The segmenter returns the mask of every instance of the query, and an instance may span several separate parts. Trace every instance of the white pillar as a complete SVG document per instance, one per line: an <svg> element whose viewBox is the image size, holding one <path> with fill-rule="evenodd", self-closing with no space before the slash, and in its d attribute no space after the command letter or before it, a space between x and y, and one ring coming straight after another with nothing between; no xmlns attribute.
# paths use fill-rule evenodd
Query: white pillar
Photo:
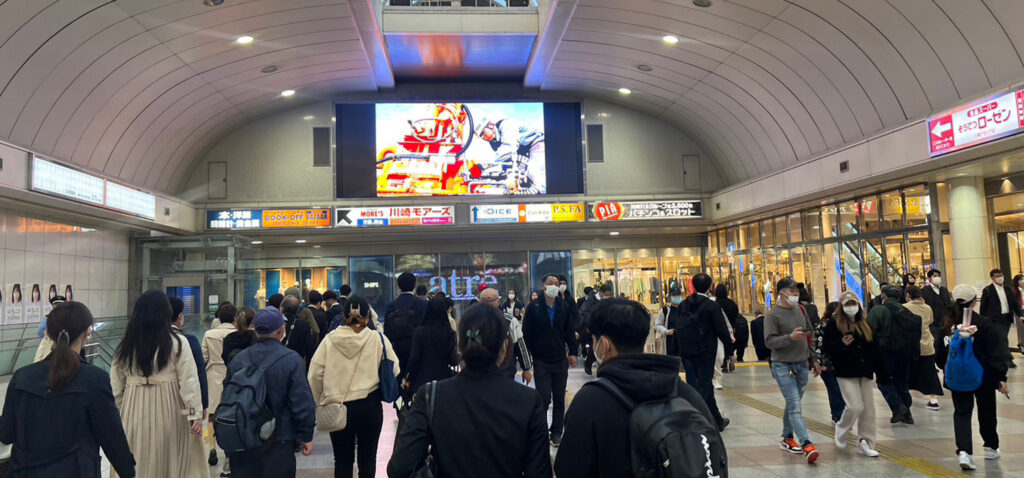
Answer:
<svg viewBox="0 0 1024 478"><path fill-rule="evenodd" d="M976 286L988 282L988 274L993 264L990 245L991 237L988 225L988 214L985 201L983 179L979 177L956 177L949 180L949 219L956 283ZM951 289L954 284L950 284Z"/></svg>

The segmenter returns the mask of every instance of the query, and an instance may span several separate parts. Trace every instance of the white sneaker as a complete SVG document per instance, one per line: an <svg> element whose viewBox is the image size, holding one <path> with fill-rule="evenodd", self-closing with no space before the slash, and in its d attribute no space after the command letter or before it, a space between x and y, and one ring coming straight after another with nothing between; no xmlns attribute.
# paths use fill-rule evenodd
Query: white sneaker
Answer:
<svg viewBox="0 0 1024 478"><path fill-rule="evenodd" d="M971 455L964 451L959 452L959 463L962 470L967 471L972 470L976 470L977 468Z"/></svg>
<svg viewBox="0 0 1024 478"><path fill-rule="evenodd" d="M867 440L859 440L859 449L860 453L866 456L871 457L879 457L880 453L871 447Z"/></svg>
<svg viewBox="0 0 1024 478"><path fill-rule="evenodd" d="M837 424L835 427L835 443L838 449L845 449L847 445L847 441L849 434L849 430L844 430Z"/></svg>
<svg viewBox="0 0 1024 478"><path fill-rule="evenodd" d="M985 455L985 460L992 460L999 459L1001 455L999 450L988 447L983 448Z"/></svg>
<svg viewBox="0 0 1024 478"><path fill-rule="evenodd" d="M718 381L713 381L713 385L716 390L720 390L724 389L723 385Z"/></svg>

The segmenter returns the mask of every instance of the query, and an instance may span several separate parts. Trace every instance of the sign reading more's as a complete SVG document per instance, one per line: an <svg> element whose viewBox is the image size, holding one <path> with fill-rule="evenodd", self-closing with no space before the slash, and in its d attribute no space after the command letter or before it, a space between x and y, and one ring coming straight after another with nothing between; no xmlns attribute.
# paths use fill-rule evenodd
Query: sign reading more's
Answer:
<svg viewBox="0 0 1024 478"><path fill-rule="evenodd" d="M454 225L454 205L439 206L382 207L369 207L335 208L335 227L365 227L398 226Z"/></svg>
<svg viewBox="0 0 1024 478"><path fill-rule="evenodd" d="M670 201L634 201L593 203L591 209L592 215L590 220L601 222L623 220L652 220L698 218L702 217L702 202L698 200L672 200Z"/></svg>

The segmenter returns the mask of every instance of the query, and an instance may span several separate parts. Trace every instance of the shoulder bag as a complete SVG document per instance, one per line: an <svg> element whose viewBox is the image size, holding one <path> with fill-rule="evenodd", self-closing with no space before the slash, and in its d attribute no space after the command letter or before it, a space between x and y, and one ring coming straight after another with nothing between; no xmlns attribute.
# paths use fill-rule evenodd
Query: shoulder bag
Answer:
<svg viewBox="0 0 1024 478"><path fill-rule="evenodd" d="M427 396L428 404L428 454L424 460L413 473L410 478L434 478L439 476L437 463L434 455L433 444L432 421L434 410L435 398L437 393L438 385L438 381L432 381L428 390Z"/></svg>
<svg viewBox="0 0 1024 478"><path fill-rule="evenodd" d="M384 338L384 334L378 332L382 345L382 353L379 368L379 388L383 401L389 403L395 402L400 397L400 388L396 377L394 373L394 362L387 358L387 343Z"/></svg>
<svg viewBox="0 0 1024 478"><path fill-rule="evenodd" d="M342 402L337 403L322 403L318 404L316 409L317 425L317 429L323 432L331 432L343 430L347 427L347 406ZM356 362L349 380L349 387L358 369L362 354L361 353Z"/></svg>

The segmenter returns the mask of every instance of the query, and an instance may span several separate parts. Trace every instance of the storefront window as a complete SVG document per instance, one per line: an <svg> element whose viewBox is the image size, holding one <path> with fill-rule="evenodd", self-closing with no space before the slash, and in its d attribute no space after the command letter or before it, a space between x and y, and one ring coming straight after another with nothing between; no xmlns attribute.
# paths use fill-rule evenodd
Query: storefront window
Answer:
<svg viewBox="0 0 1024 478"><path fill-rule="evenodd" d="M738 250L745 250L749 248L748 230L745 225L741 225L737 227L737 232Z"/></svg>
<svg viewBox="0 0 1024 478"><path fill-rule="evenodd" d="M937 183L936 186L938 201L939 221L944 223L949 221L949 188L947 183Z"/></svg>
<svg viewBox="0 0 1024 478"><path fill-rule="evenodd" d="M300 260L301 266L300 272L303 299L307 299L309 291L316 291L322 294L328 290L338 290L344 282L348 269L348 258L305 258Z"/></svg>
<svg viewBox="0 0 1024 478"><path fill-rule="evenodd" d="M768 283L763 252L756 252L751 255L752 267L752 293L754 300L754 313L758 310L766 310L766 305L771 294L770 290L772 286Z"/></svg>
<svg viewBox="0 0 1024 478"><path fill-rule="evenodd" d="M841 292L845 290L844 266L841 251L843 247L841 243L831 243L823 245L822 254L822 266L825 274L826 282L825 284L826 294L829 300L837 300Z"/></svg>
<svg viewBox="0 0 1024 478"><path fill-rule="evenodd" d="M803 225L802 230L804 239L810 241L821 239L821 230L820 225L821 213L820 209L814 209L803 212Z"/></svg>
<svg viewBox="0 0 1024 478"><path fill-rule="evenodd" d="M904 227L903 220L903 211L901 195L899 191L890 191L882 195L882 229L889 230L900 229Z"/></svg>
<svg viewBox="0 0 1024 478"><path fill-rule="evenodd" d="M731 258L734 273L728 285L731 297L739 306L741 313L751 313L750 305L754 296L750 258L750 254L737 254Z"/></svg>
<svg viewBox="0 0 1024 478"><path fill-rule="evenodd" d="M579 250L573 251L573 275L576 282L574 289L576 297L582 297L584 287L590 286L596 289L607 283L615 287L615 255L613 250L593 249L595 250ZM698 270L700 265L700 258L698 254L697 259Z"/></svg>
<svg viewBox="0 0 1024 478"><path fill-rule="evenodd" d="M412 272L416 277L416 286L425 285L429 292L433 292L442 291L449 295L450 292L438 284L439 268L438 256L435 254L406 254L395 256L395 273L400 274L404 272Z"/></svg>
<svg viewBox="0 0 1024 478"><path fill-rule="evenodd" d="M768 219L770 220L765 220L760 223L761 247L770 247L775 244L774 237L774 229L772 220Z"/></svg>
<svg viewBox="0 0 1024 478"><path fill-rule="evenodd" d="M865 299L865 290L861 273L861 262L859 254L859 248L857 242L842 242L843 269L845 289L853 292L864 301Z"/></svg>
<svg viewBox="0 0 1024 478"><path fill-rule="evenodd" d="M866 275L864 278L864 284L865 290L868 296L874 295L878 291L879 283L888 281L888 278L883 260L883 251L881 238L874 238L861 241L861 250L866 260L864 264L864 271ZM898 280L895 284L899 284Z"/></svg>
<svg viewBox="0 0 1024 478"><path fill-rule="evenodd" d="M661 282L658 267L657 249L619 249L617 253L617 262L618 270L616 275L619 286L618 293L647 306L652 309L661 309Z"/></svg>
<svg viewBox="0 0 1024 478"><path fill-rule="evenodd" d="M707 237L707 242L708 254L713 255L717 255L719 252L717 245L717 232L710 232Z"/></svg>
<svg viewBox="0 0 1024 478"><path fill-rule="evenodd" d="M803 242L803 237L801 219L800 213L793 213L788 216L788 224L789 228L790 242L795 243Z"/></svg>
<svg viewBox="0 0 1024 478"><path fill-rule="evenodd" d="M955 263L953 260L953 256L951 235L948 233L942 233L942 243L943 251L947 260L945 266L947 270L942 270L944 282L948 284L957 284L956 278Z"/></svg>
<svg viewBox="0 0 1024 478"><path fill-rule="evenodd" d="M907 270L920 278L924 278L926 273L930 270L935 267L935 260L932 254L928 231L921 231L908 234L907 257L908 257ZM1015 271L1023 270L1015 267Z"/></svg>
<svg viewBox="0 0 1024 478"><path fill-rule="evenodd" d="M821 225L822 238L831 238L837 236L837 207L834 205L826 205L821 208L821 215L822 227Z"/></svg>
<svg viewBox="0 0 1024 478"><path fill-rule="evenodd" d="M549 274L564 275L568 278L570 283L574 282L571 276L572 268L572 260L570 251L554 251L550 252L530 252L530 259L531 283L531 289L536 290L540 290L543 285L543 277Z"/></svg>
<svg viewBox="0 0 1024 478"><path fill-rule="evenodd" d="M693 294L692 277L701 272L701 260L699 248L671 248L661 250L662 293L664 298L672 287L679 287L685 295ZM574 264L579 264L579 260L574 256Z"/></svg>
<svg viewBox="0 0 1024 478"><path fill-rule="evenodd" d="M859 207L858 203L851 201L850 201L839 204L839 214L840 228L839 235L854 235L859 233L860 227L858 223L859 211Z"/></svg>
<svg viewBox="0 0 1024 478"><path fill-rule="evenodd" d="M886 271L887 274L886 279L891 284L898 284L902 285L902 276L906 271L904 260L904 241L902 236L890 236L885 238L885 245L887 266Z"/></svg>
<svg viewBox="0 0 1024 478"><path fill-rule="evenodd" d="M789 243L787 232L786 217L779 217L774 219L775 231L775 245L781 245Z"/></svg>
<svg viewBox="0 0 1024 478"><path fill-rule="evenodd" d="M375 257L354 257L350 259L351 269L351 285L354 295L359 295L366 299L379 316L383 314L386 306L394 297L393 256L377 256Z"/></svg>
<svg viewBox="0 0 1024 478"><path fill-rule="evenodd" d="M869 233L879 231L879 221L878 217L879 207L879 201L878 196L870 196L860 200L860 205L859 210L861 218L861 233Z"/></svg>
<svg viewBox="0 0 1024 478"><path fill-rule="evenodd" d="M793 278L798 282L807 283L806 264L804 254L804 250L802 246L794 247L789 250L789 255L791 263Z"/></svg>
<svg viewBox="0 0 1024 478"><path fill-rule="evenodd" d="M737 238L737 227L731 227L726 230L726 252L731 252L737 250L738 245Z"/></svg>
<svg viewBox="0 0 1024 478"><path fill-rule="evenodd" d="M923 226L928 224L928 218L931 211L931 206L930 197L925 186L922 185L904 189L904 193L906 206L906 223L908 227Z"/></svg>
<svg viewBox="0 0 1024 478"><path fill-rule="evenodd" d="M728 248L728 243L726 237L726 229L720 229L717 234L718 234L718 240L719 254L727 252Z"/></svg>
<svg viewBox="0 0 1024 478"><path fill-rule="evenodd" d="M806 284L808 289L812 294L813 301L822 311L825 305L833 299L827 284L827 273L823 259L823 245L808 245L806 248L806 261L808 274L806 278Z"/></svg>
<svg viewBox="0 0 1024 478"><path fill-rule="evenodd" d="M740 227L746 227L747 231L746 237L748 238L748 241L746 249L751 249L755 248L760 247L760 235L759 231L758 224L755 222Z"/></svg>

